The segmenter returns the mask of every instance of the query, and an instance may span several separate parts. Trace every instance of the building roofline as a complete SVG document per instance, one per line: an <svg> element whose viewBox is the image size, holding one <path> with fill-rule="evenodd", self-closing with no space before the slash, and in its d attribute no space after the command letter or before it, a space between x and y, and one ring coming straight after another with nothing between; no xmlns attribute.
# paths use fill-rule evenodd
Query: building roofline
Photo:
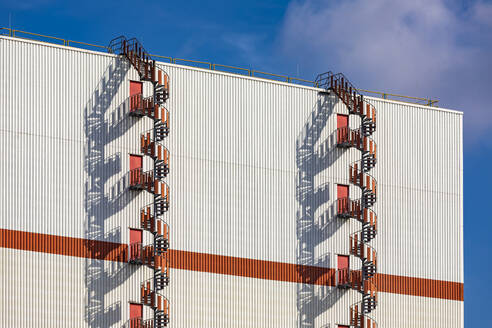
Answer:
<svg viewBox="0 0 492 328"><path fill-rule="evenodd" d="M282 85L296 88L307 89L315 91L323 91L324 89L304 85L300 84L281 81L255 76L251 76L203 68L160 61L156 60L156 63L162 66L176 67L180 68L208 73L221 75L252 80ZM3 39L20 42L24 42L29 43L56 48L75 51L102 56L115 57L118 55L109 53L70 46L41 41L18 37L13 37L2 35L0 35L0 40ZM393 103L431 110L440 111L461 115L463 115L463 112L457 110L438 107L415 103L369 96L363 96L368 99L382 102Z"/></svg>

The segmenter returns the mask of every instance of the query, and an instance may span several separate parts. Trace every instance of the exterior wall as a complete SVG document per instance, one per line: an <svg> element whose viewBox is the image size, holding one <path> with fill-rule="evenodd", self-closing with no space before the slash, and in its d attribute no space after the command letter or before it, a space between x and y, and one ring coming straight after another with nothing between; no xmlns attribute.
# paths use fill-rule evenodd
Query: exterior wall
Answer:
<svg viewBox="0 0 492 328"><path fill-rule="evenodd" d="M315 178L315 187L326 186L326 200L314 214L318 218L326 209L330 214L324 220L328 237L323 237L315 246L316 266L336 268L336 254L349 254L348 235L361 227L352 220L344 223L332 215L337 183L348 184L348 164L360 158L358 150L340 150L335 147L336 113L346 114L346 108L332 95L318 95L318 89L162 63L171 78L171 94L167 106L171 114L171 133L164 143L171 151L170 176L166 178L171 190L171 206L166 219L170 225L171 249L259 260L297 264L296 211L296 141L313 112L323 104L330 114L316 146L318 153L327 152L327 166ZM1 228L128 244L129 227L138 227L139 209L152 201L150 194L128 191L129 153L139 154L139 134L153 127L149 119L128 117L129 80L139 80L136 71L126 62L111 55L3 37L0 41L0 142L3 149L0 164ZM378 200L374 208L379 218L378 237L371 243L378 251L378 273L463 283L462 172L462 115L458 112L369 98L379 113L377 131L373 136L378 145L378 163L371 173L378 181ZM128 318L128 301L138 301L140 282L152 276L150 269L114 262L0 248L3 286L11 298L2 297L0 325L121 327ZM297 325L297 282L277 281L178 269L172 269L170 286L164 291L171 302L171 327L230 327L283 327ZM463 327L463 301L382 292L374 316L381 327ZM343 291L327 286L314 286L317 301L312 310L316 327L349 323L349 306L361 298L356 291ZM351 267L357 269L359 260L351 256ZM350 195L357 195L356 187L350 186ZM350 126L357 127L357 121L351 117ZM150 161L144 158L144 167L150 168Z"/></svg>

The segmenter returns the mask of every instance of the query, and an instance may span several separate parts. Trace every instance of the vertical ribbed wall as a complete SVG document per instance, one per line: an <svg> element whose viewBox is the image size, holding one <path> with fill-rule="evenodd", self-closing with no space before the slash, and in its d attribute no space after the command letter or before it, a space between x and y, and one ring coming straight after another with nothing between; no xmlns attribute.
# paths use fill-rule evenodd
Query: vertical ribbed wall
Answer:
<svg viewBox="0 0 492 328"><path fill-rule="evenodd" d="M128 117L129 79L138 80L137 72L127 63L111 55L2 37L0 41L0 170L1 228L128 243L128 227L137 227L139 208L152 201L150 194L128 191L129 153L139 154L139 133L152 127L151 119ZM174 65L161 64L171 78L169 106L172 132L162 143L171 151L171 206L166 218L171 230L171 249L290 263L296 263L296 139L322 98L316 89ZM378 127L374 137L378 145L378 164L372 173L378 181L378 200L374 209L382 219L373 245L378 251L380 273L463 283L462 176L462 114L457 112L370 98L371 103L378 109ZM150 269L115 263L1 248L1 326L54 326L121 327L128 318L128 300L139 301L139 282L153 275ZM298 323L296 283L276 281L171 269L171 284L165 291L171 303L171 327L293 327ZM330 236L315 247L318 266L336 267L336 254L349 254L347 236L358 229L356 222L340 222L333 216L320 216L336 200L336 183L348 184L348 164L361 156L357 150L343 150L335 148L336 113L346 113L346 107L333 98L330 102L330 115L315 147L319 153L328 152L332 163L315 177L315 186L327 185L327 200L316 214L320 224L327 224ZM380 300L374 316L381 327L463 327L463 302L380 292ZM313 306L316 327L349 323L348 307L359 297L355 291L341 292L332 287L315 286L315 293L322 301ZM91 183L100 183L103 191L96 198ZM351 187L350 194L357 195L356 188ZM144 166L150 168L151 163L145 159Z"/></svg>

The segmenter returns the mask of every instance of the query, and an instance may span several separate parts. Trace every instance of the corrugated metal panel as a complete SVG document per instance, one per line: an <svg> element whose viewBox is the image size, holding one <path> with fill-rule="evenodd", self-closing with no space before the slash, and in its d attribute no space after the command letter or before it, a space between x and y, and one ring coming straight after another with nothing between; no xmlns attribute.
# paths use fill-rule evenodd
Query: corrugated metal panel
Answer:
<svg viewBox="0 0 492 328"><path fill-rule="evenodd" d="M2 82L0 87L2 159L0 165L3 187L0 191L2 202L2 228L117 242L128 243L128 227L138 225L138 209L152 199L144 195L135 198L127 190L128 153L138 153L139 133L150 127L150 123L126 116L129 79L136 77L129 65L113 57L25 42L3 39L0 43ZM2 249L2 266L10 270L2 274L2 285L10 297L3 297L1 326L58 326L120 327L128 318L128 300L139 300L139 283L152 275L149 270L116 263Z"/></svg>
<svg viewBox="0 0 492 328"><path fill-rule="evenodd" d="M346 109L332 96L319 96L316 89L174 65L162 65L171 77L171 95L167 106L171 113L171 133L164 143L171 150L171 172L167 181L171 188L171 208L167 216L171 229L171 245L173 249L290 263L297 263L296 210L296 140L318 103L328 99L331 113L316 145L317 150L329 153L327 167L315 177L315 186L327 185L328 200L314 213L318 219L325 210L332 211L325 219L330 236L315 246L315 256L325 258L318 265L336 267L336 254L348 254L348 235L361 227L354 221L342 223L332 215L337 183L348 183L348 163L361 158L357 150L343 151L335 148L336 113L345 113ZM151 128L151 120L128 117L129 79L137 79L136 71L114 56L0 37L1 82L0 87L0 138L4 152L0 161L2 228L128 243L128 227L138 226L138 209L151 201L150 195L127 192L128 153L138 153L139 133ZM374 137L378 145L378 164L372 172L379 182L378 201L374 208L380 219L379 234L372 244L378 251L380 273L463 282L462 223L462 117L459 113L370 98L378 111L378 127ZM128 317L127 301L138 299L139 282L151 276L150 270L94 260L68 259L64 257L2 249L2 267L28 268L25 279L19 280L19 271L2 271L2 285L21 288L14 301L2 303L3 325L120 326ZM298 321L296 284L172 269L168 294L172 303L172 327L206 326L215 327L243 326L258 327L292 326ZM381 327L400 326L463 327L463 302L382 293L375 316ZM317 328L329 323L348 324L348 307L361 297L354 291L342 292L333 287L317 287L315 291L319 302L312 306ZM72 314L64 316L56 304L45 311L36 293L46 293L74 307ZM56 282L40 289L41 282L54 272L62 272ZM41 312L45 313L37 320L25 321ZM358 190L351 185L350 195L357 195ZM95 316L93 323L86 317L90 312ZM355 258L350 261L356 268L359 262ZM359 123L351 117L351 127ZM103 278L91 280L93 273ZM144 166L151 167L147 158Z"/></svg>

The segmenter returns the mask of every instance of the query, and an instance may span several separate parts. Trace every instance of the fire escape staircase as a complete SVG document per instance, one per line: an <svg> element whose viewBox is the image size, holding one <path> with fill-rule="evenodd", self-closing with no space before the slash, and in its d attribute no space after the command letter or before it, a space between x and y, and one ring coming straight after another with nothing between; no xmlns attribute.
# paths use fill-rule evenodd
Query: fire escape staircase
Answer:
<svg viewBox="0 0 492 328"><path fill-rule="evenodd" d="M136 70L141 81L152 83L152 97L145 97L141 94L133 95L130 99L130 115L138 117L149 117L153 122L152 129L143 133L140 137L140 150L143 155L151 158L153 162L153 170L145 171L140 167L129 172L130 190L145 190L153 195L153 203L146 206L140 210L140 228L152 235L154 242L150 245L142 245L142 243L134 243L129 245L129 264L145 265L153 269L153 277L143 282L140 287L142 304L151 308L154 314L152 319L134 318L129 321L130 328L162 328L169 325L169 301L160 293L169 283L169 262L167 256L169 245L169 228L162 218L169 208L169 186L163 181L169 173L169 151L161 142L169 135L169 112L163 105L169 97L169 76L157 66L137 39L121 36L112 40L109 46L110 52L125 57Z"/></svg>
<svg viewBox="0 0 492 328"><path fill-rule="evenodd" d="M358 129L351 129L347 126L337 129L336 138L338 148L355 148L361 152L361 160L349 165L349 182L361 189L361 199L339 198L336 202L336 212L338 217L342 219L354 219L361 223L363 229L349 235L349 253L361 260L361 270L340 269L335 272L335 285L341 288L352 288L362 294L362 300L350 306L350 326L357 328L377 328L377 322L369 315L378 305L377 287L374 281L377 270L377 252L369 243L377 236L377 215L372 209L377 199L377 180L368 173L377 164L376 149L376 143L371 137L376 129L376 110L371 104L367 102L341 73L335 74L328 72L318 76L316 81L321 88L332 91L345 105L350 115L357 115L360 119L360 125Z"/></svg>

